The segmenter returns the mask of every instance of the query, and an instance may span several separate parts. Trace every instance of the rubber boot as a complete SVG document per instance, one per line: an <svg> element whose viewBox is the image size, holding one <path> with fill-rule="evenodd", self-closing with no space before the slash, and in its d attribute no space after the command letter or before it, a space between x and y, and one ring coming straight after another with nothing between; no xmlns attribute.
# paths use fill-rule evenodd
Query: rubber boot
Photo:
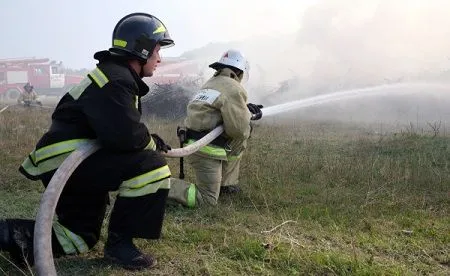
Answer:
<svg viewBox="0 0 450 276"><path fill-rule="evenodd" d="M156 259L151 255L147 254L143 254L133 243L132 238L123 236L116 233L110 232L104 249L104 254L105 258L110 260L118 264L126 269L133 270L137 270L148 269L154 267L157 263Z"/></svg>

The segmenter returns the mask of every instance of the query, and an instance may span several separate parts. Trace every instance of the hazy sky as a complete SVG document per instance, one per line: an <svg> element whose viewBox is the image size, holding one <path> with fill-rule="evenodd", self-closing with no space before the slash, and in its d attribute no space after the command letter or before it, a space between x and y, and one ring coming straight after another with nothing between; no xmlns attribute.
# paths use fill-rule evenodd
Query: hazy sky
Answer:
<svg viewBox="0 0 450 276"><path fill-rule="evenodd" d="M302 14L306 7L317 1L313 0L278 0L277 2L264 0L230 0L224 1L202 0L89 0L65 1L59 0L21 0L9 1L3 0L0 4L0 32L2 36L2 42L0 46L0 58L34 56L62 60L67 67L79 68L86 67L90 68L93 64L92 54L96 51L110 47L112 31L116 22L125 15L132 12L145 12L153 14L163 21L177 45L162 52L163 56L177 56L187 50L203 46L211 42L238 40L255 35L274 33L291 33L298 30Z"/></svg>
<svg viewBox="0 0 450 276"><path fill-rule="evenodd" d="M112 31L118 19L132 12L147 12L155 15L165 23L176 45L161 52L163 56L178 56L186 51L201 48L189 53L205 71L210 70L207 65L218 58L228 47L236 47L246 55L251 64L249 87L250 97L267 97L285 80L294 80L286 92L276 92L275 98L279 101L289 101L312 95L345 89L370 86L393 82L406 82L420 78L447 80L450 73L450 0L249 0L108 0L0 0L0 31L2 38L0 45L0 58L19 57L45 57L63 62L69 68L92 68L96 62L92 57L95 52L110 47ZM214 42L229 42L240 41L233 44L219 44Z"/></svg>
<svg viewBox="0 0 450 276"><path fill-rule="evenodd" d="M225 1L203 0L89 0L68 1L64 0L2 0L0 6L0 32L2 36L0 47L0 58L34 56L62 60L68 68L90 68L94 67L93 53L110 47L112 31L117 21L125 15L134 12L145 12L154 14L164 22L176 43L174 47L162 51L163 56L178 56L184 52L201 47L196 56L205 66L219 57L230 45L215 44L207 48L202 47L215 42L243 41L237 47L247 56L251 64L250 81L257 84L276 83L299 75L304 90L312 91L349 87L378 84L386 79L393 81L416 74L450 69L450 0L302 0L229 0Z"/></svg>

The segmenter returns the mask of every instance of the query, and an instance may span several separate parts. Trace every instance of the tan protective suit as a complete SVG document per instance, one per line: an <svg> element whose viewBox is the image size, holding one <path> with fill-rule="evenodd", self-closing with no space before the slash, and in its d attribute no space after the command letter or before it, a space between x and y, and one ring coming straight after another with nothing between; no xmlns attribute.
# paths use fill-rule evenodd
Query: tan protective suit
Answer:
<svg viewBox="0 0 450 276"><path fill-rule="evenodd" d="M171 178L171 189L168 197L189 207L193 207L203 204L216 205L217 203L221 186L238 185L240 159L247 145L251 130L250 122L251 114L247 107L247 93L240 83L240 79L231 69L225 68L216 72L214 76L205 83L201 89L188 104L185 125L188 129L196 131L210 131L220 124L224 126L224 137L228 139L228 144L226 148L210 144L204 147L198 152L186 158L195 171L196 183L192 184L179 179ZM186 145L196 141L188 137Z"/></svg>
<svg viewBox="0 0 450 276"><path fill-rule="evenodd" d="M22 102L26 104L30 104L36 101L37 99L37 95L35 91L33 90L29 92L25 91L20 94L20 96L17 100L18 103L22 103Z"/></svg>

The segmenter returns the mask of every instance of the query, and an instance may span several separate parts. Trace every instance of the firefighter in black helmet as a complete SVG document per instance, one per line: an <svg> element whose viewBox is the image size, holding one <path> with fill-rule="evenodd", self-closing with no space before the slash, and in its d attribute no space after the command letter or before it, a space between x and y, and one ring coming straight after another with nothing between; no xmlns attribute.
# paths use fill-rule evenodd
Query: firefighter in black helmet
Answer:
<svg viewBox="0 0 450 276"><path fill-rule="evenodd" d="M158 135L150 133L146 126L140 122L141 113L140 98L150 91L141 78L151 76L160 61L159 49L175 45L164 24L156 17L143 13L135 13L126 16L118 22L113 32L112 47L108 50L95 53L94 58L99 61L95 69L89 73L81 83L66 93L58 104L53 114L51 127L38 142L35 148L18 169L29 179L42 181L46 187L56 170L69 154L87 141L95 139L101 143L102 148L87 158L75 171L68 181L62 193L56 209L56 219L53 224L52 242L53 256L60 256L84 253L94 246L99 240L106 209L109 202L109 191L119 191L112 210L104 252L105 256L126 268L133 269L150 268L156 264L155 257L142 253L133 243L133 238L158 239L160 236L165 209L165 204L170 185L169 179L171 174L166 162L159 152L171 150ZM33 264L33 238L34 220L4 219L0 221L0 250L8 251L15 262Z"/></svg>

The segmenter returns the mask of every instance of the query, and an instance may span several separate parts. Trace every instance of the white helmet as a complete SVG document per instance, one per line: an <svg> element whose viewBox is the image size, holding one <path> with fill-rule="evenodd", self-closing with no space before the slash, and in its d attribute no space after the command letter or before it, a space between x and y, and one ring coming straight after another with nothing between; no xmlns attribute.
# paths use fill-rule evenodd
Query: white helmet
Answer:
<svg viewBox="0 0 450 276"><path fill-rule="evenodd" d="M213 68L213 69L217 70L223 67L224 66L230 66L238 69L243 71L244 74L243 79L244 82L248 80L249 73L250 67L248 62L246 58L240 52L236 50L231 49L227 51L221 56L221 57L219 61L209 65L209 67Z"/></svg>

